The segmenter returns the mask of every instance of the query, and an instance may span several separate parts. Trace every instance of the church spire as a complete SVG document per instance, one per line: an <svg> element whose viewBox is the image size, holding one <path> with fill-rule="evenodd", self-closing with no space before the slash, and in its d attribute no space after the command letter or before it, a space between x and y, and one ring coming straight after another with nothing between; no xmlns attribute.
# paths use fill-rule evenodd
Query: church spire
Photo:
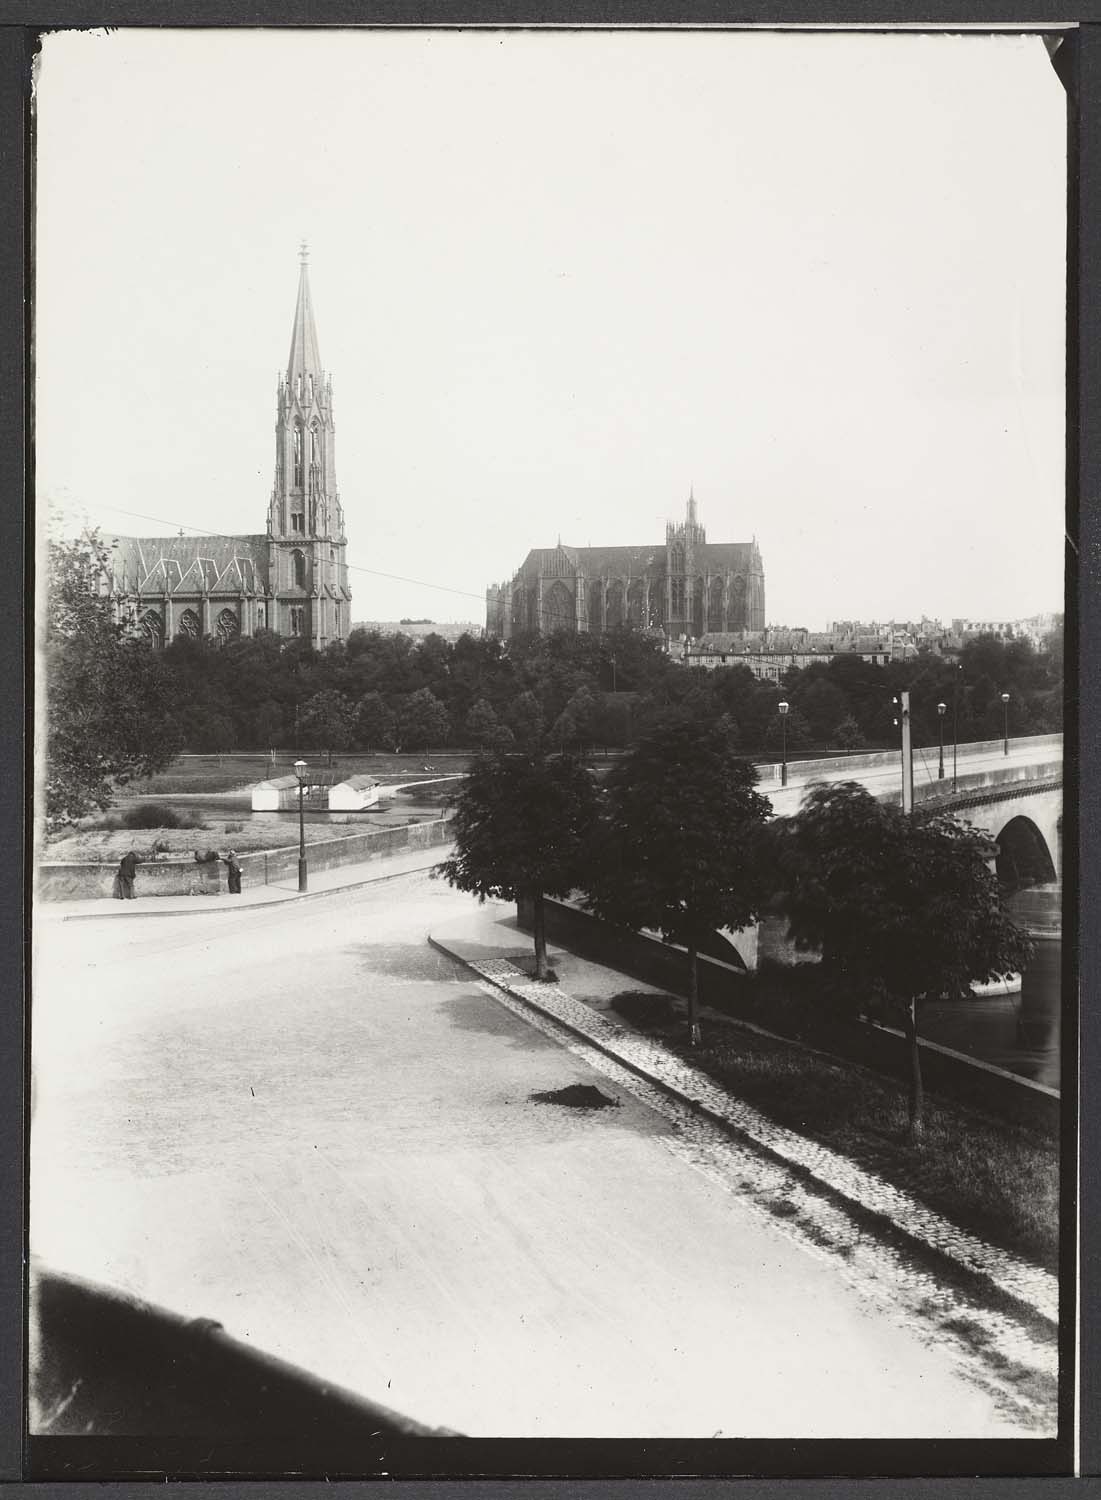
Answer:
<svg viewBox="0 0 1101 1500"><path fill-rule="evenodd" d="M309 253L307 243L303 240L299 250L300 270L298 292L287 371L287 383L294 389L299 378L305 379L311 375L320 384L322 371L317 333L308 278L308 261Z"/></svg>

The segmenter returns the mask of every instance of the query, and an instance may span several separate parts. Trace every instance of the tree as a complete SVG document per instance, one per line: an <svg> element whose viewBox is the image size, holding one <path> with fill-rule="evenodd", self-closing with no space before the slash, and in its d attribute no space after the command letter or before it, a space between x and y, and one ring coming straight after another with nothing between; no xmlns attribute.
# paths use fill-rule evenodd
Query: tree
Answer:
<svg viewBox="0 0 1101 1500"><path fill-rule="evenodd" d="M620 692L615 694L603 694L597 700L590 731L594 741L602 745L606 752L609 746L625 747L631 736L631 723L632 707L636 694Z"/></svg>
<svg viewBox="0 0 1101 1500"><path fill-rule="evenodd" d="M379 692L373 691L363 695L355 709L355 730L357 742L372 752L377 747L390 752L395 745L396 723L394 715Z"/></svg>
<svg viewBox="0 0 1101 1500"><path fill-rule="evenodd" d="M451 885L485 898L532 901L536 974L541 980L547 976L544 896L566 896L583 881L587 846L596 815L596 791L590 774L571 757L516 753L477 756L462 786L454 819L456 852L436 869Z"/></svg>
<svg viewBox="0 0 1101 1500"><path fill-rule="evenodd" d="M431 742L443 743L450 733L450 721L445 707L427 687L408 695L400 707L398 714L398 731L403 744L412 743L423 747L427 758Z"/></svg>
<svg viewBox="0 0 1101 1500"><path fill-rule="evenodd" d="M274 700L268 699L260 703L254 714L254 723L255 743L273 751L283 734L283 715L280 707Z"/></svg>
<svg viewBox="0 0 1101 1500"><path fill-rule="evenodd" d="M1033 943L1001 909L996 875L989 867L994 847L986 836L950 817L905 817L896 807L880 804L857 782L812 785L798 814L781 830L779 864L784 890L782 903L796 947L820 950L829 993L848 1008L888 1010L902 1020L908 1048L910 1073L909 1129L911 1141L919 1140L923 1129L923 1095L917 1025L918 1005L924 996L967 995L971 982L1026 967Z"/></svg>
<svg viewBox="0 0 1101 1500"><path fill-rule="evenodd" d="M479 698L472 706L466 718L466 734L471 744L478 747L503 750L509 748L513 741L512 733L506 726L502 725L491 705L483 698Z"/></svg>
<svg viewBox="0 0 1101 1500"><path fill-rule="evenodd" d="M317 748L327 751L331 759L331 751L345 748L350 744L352 736L352 712L344 696L334 689L325 689L312 695L301 706L299 717L299 735Z"/></svg>
<svg viewBox="0 0 1101 1500"><path fill-rule="evenodd" d="M46 827L60 827L109 804L113 787L164 768L178 751L181 737L173 715L172 683L161 656L142 641L127 638L123 627L113 620L113 604L106 590L109 555L95 531L74 540L52 539L49 545L44 649L46 713L45 780Z"/></svg>
<svg viewBox="0 0 1101 1500"><path fill-rule="evenodd" d="M809 747L812 741L811 729L806 719L797 707L792 707L786 716L786 728L781 725L781 717L777 711L767 725L765 733L765 745L772 748L786 744L788 752Z"/></svg>
<svg viewBox="0 0 1101 1500"><path fill-rule="evenodd" d="M543 712L538 700L531 691L525 691L514 700L508 715L508 722L519 748L528 753L535 753L541 743L544 729L544 719Z"/></svg>
<svg viewBox="0 0 1101 1500"><path fill-rule="evenodd" d="M699 1041L698 1000L698 948L721 927L742 928L754 920L767 893L761 858L761 831L770 813L769 803L754 790L757 775L751 763L736 758L726 727L672 715L654 727L608 775L606 799L587 903L599 916L621 926L659 929L665 939L687 947L689 960L689 1034L693 1044Z"/></svg>
<svg viewBox="0 0 1101 1500"><path fill-rule="evenodd" d="M851 751L859 749L863 743L863 739L858 722L849 714L837 725L833 736L835 745L842 750Z"/></svg>

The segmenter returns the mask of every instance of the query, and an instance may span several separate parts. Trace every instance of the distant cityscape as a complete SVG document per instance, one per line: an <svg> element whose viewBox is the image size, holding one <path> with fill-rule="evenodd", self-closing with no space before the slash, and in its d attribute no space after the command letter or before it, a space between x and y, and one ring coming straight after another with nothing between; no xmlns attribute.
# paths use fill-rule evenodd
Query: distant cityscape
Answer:
<svg viewBox="0 0 1101 1500"><path fill-rule="evenodd" d="M707 668L745 664L758 678L779 682L790 668L800 668L850 654L874 665L913 658L924 652L950 658L959 654L967 642L986 635L1002 642L1026 641L1036 650L1042 649L1048 637L1063 627L1064 614L1050 611L1015 620L1000 619L954 618L947 624L938 619L873 621L834 620L825 631L813 631L804 626L772 625L760 631L714 632L667 641L670 656L691 666ZM452 643L465 635L477 639L487 632L475 621L441 621L404 618L396 621L376 620L355 622L352 629L388 635L403 634L419 641L432 634Z"/></svg>
<svg viewBox="0 0 1101 1500"><path fill-rule="evenodd" d="M758 633L705 633L697 639L686 637L680 642L680 659L691 666L711 668L729 665L746 665L759 678L779 682L786 671L850 654L878 666L928 653L950 658L959 655L966 643L986 635L1003 642L1026 641L1035 649L1041 649L1049 636L1063 626L1063 613L1047 612L1018 620L955 618L948 624L923 616L920 621L879 621L835 620L825 632L815 632L804 627L770 626Z"/></svg>

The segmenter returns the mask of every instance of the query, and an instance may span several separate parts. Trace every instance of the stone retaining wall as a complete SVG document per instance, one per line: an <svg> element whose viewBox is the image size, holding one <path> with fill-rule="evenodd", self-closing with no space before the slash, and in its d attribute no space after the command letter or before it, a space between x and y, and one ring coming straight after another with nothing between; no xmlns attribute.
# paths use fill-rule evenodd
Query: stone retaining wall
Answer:
<svg viewBox="0 0 1101 1500"><path fill-rule="evenodd" d="M450 818L438 819L314 842L306 845L309 870L317 871L368 862L385 856L435 847L451 841ZM134 888L141 897L215 894L226 889L226 869L221 863L207 865L179 857L146 861L139 865ZM75 900L111 897L117 866L116 862L43 863L38 866L36 893L41 900ZM297 844L288 847L239 855L244 886L271 884L296 877L299 851Z"/></svg>

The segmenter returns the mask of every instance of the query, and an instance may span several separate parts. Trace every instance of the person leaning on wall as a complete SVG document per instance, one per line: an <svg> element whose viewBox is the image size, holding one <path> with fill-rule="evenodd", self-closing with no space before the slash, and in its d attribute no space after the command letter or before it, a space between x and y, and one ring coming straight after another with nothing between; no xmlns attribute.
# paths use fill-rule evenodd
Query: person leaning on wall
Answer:
<svg viewBox="0 0 1101 1500"><path fill-rule="evenodd" d="M240 894L242 887L242 871L235 852L232 848L223 859L227 867L227 874L228 890L230 894Z"/></svg>
<svg viewBox="0 0 1101 1500"><path fill-rule="evenodd" d="M135 882L136 868L140 861L135 851L131 849L121 859L115 879L113 895L118 899L135 899Z"/></svg>

